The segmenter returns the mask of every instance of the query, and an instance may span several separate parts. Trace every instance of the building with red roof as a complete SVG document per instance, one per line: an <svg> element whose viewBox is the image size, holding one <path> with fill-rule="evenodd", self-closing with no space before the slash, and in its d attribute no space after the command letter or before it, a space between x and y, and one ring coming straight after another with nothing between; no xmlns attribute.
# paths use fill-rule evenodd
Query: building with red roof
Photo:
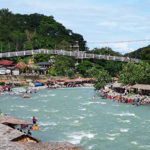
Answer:
<svg viewBox="0 0 150 150"><path fill-rule="evenodd" d="M1 62L0 60L0 65L5 66L13 66L14 64L14 62L12 61L6 60L2 60Z"/></svg>

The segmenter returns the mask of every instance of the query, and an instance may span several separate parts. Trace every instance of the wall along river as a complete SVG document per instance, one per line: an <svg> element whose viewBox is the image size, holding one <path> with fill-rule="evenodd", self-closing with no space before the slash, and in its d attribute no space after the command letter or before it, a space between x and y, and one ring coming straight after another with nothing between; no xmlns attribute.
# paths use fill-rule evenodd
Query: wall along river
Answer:
<svg viewBox="0 0 150 150"><path fill-rule="evenodd" d="M31 98L27 99L24 99L20 96L0 96L0 108L3 112L13 116L19 117L24 120L32 122L32 117L35 116L38 118L38 123L40 130L32 132L34 136L46 142L51 141L67 141L78 145L83 147L88 150L150 150L150 118L149 114L150 110L150 106L137 106L139 107L133 105L114 102L110 100L97 97L93 99L95 93L93 88L67 88L65 89L59 89L53 90L47 89L39 91L36 93L31 94Z"/></svg>

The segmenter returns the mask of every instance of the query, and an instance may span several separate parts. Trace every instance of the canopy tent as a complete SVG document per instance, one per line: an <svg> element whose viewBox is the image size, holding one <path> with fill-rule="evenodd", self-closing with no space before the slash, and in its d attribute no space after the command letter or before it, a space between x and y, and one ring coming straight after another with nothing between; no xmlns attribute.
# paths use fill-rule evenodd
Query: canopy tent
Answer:
<svg viewBox="0 0 150 150"><path fill-rule="evenodd" d="M122 83L114 82L112 85L113 88L125 88L125 85Z"/></svg>
<svg viewBox="0 0 150 150"><path fill-rule="evenodd" d="M130 87L130 88L134 89L145 90L149 90L150 92L150 85L144 84L136 84Z"/></svg>

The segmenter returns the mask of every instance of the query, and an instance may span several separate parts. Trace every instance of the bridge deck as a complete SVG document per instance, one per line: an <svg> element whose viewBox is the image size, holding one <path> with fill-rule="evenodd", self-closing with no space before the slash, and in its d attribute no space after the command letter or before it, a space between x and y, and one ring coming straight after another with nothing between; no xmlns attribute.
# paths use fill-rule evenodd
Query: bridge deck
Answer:
<svg viewBox="0 0 150 150"><path fill-rule="evenodd" d="M36 50L32 50L20 51L14 52L0 53L0 58L14 57L23 56L28 56L38 54L51 54L62 55L76 57L78 59L100 59L109 60L125 62L133 62L137 63L141 60L138 59L126 57L114 56L105 55L91 54L80 51L72 51L58 50L54 50L42 49L38 49Z"/></svg>

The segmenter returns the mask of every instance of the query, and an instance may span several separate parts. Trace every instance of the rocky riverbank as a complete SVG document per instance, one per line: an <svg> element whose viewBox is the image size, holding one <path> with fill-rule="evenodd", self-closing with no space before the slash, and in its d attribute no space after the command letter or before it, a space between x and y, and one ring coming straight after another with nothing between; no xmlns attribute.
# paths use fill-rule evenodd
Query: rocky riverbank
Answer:
<svg viewBox="0 0 150 150"><path fill-rule="evenodd" d="M23 124L30 125L33 123L29 123L25 121L20 120L20 119L5 115L1 115L0 118L0 149L3 150L40 150L83 150L85 149L67 142L50 142L46 143L42 142L38 139L16 129L15 126L21 125Z"/></svg>

